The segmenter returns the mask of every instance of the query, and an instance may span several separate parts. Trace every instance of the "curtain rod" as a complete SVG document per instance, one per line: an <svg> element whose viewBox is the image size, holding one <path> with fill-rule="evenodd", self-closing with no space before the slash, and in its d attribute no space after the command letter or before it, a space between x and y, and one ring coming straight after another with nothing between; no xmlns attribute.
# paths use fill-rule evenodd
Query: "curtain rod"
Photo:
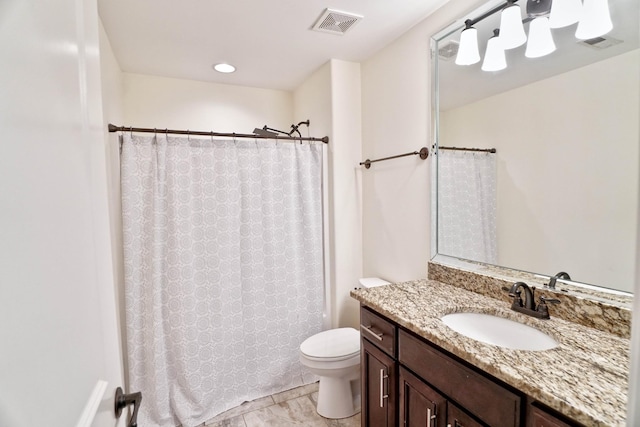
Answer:
<svg viewBox="0 0 640 427"><path fill-rule="evenodd" d="M498 151L494 148L493 148L486 149L474 148L452 147L439 146L438 149L443 150L467 151L496 153Z"/></svg>
<svg viewBox="0 0 640 427"><path fill-rule="evenodd" d="M427 147L421 147L420 151L416 151L408 153L387 157L373 160L367 159L364 161L359 163L359 165L365 165L365 168L368 169L371 167L371 163L388 160L408 156L415 155L419 155L422 160L426 159L429 154Z"/></svg>
<svg viewBox="0 0 640 427"><path fill-rule="evenodd" d="M328 144L329 140L328 136L320 138L312 137L275 136L268 136L252 134L224 133L209 131L201 131L179 130L166 129L144 128L121 126L117 126L112 124L108 124L108 131L112 133L120 131L125 132L150 133L162 133L167 134L190 135L220 137L244 138L261 139L275 139L279 141L319 141Z"/></svg>

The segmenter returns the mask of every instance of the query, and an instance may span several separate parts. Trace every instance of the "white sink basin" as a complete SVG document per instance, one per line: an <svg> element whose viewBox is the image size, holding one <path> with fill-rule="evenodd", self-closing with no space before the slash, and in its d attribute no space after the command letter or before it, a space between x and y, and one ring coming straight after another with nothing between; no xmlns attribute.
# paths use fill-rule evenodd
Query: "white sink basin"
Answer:
<svg viewBox="0 0 640 427"><path fill-rule="evenodd" d="M524 324L500 317L487 314L473 313L453 313L442 317L441 320L449 327L459 333L475 340L494 345L511 349L537 351L548 350L557 347L558 343L548 335L537 329Z"/></svg>

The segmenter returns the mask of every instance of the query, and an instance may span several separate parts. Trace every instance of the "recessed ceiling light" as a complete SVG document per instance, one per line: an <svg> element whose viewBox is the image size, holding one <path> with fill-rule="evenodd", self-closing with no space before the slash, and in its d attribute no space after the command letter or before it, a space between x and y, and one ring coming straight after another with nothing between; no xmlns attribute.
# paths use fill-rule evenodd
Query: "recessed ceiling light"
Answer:
<svg viewBox="0 0 640 427"><path fill-rule="evenodd" d="M214 65L213 69L214 68L217 71L221 73L233 73L236 69L235 67L229 64L225 63L221 63Z"/></svg>

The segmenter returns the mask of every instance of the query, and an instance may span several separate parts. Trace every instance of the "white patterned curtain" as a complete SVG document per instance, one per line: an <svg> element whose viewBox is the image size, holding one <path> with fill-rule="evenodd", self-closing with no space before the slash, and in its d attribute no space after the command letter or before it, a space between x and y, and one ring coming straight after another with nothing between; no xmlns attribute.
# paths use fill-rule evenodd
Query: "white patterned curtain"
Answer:
<svg viewBox="0 0 640 427"><path fill-rule="evenodd" d="M497 234L496 230L497 200L496 155L492 153L446 150L440 149L438 153L438 253L465 259L494 264L497 262Z"/></svg>
<svg viewBox="0 0 640 427"><path fill-rule="evenodd" d="M240 403L314 381L299 364L298 351L301 341L322 330L323 304L322 202L322 148L319 144L243 141L215 141L159 136L145 137L124 134L121 166L127 336L130 390L142 391L143 399L139 415L139 426L195 426Z"/></svg>

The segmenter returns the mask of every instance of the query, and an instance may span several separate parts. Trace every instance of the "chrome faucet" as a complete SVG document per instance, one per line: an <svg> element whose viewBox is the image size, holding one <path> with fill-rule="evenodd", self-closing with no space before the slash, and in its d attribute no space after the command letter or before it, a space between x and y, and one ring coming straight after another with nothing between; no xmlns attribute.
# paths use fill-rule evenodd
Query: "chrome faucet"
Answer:
<svg viewBox="0 0 640 427"><path fill-rule="evenodd" d="M555 289L556 287L556 282L558 279L571 280L571 278L569 274L565 272L560 272L555 275L556 276L550 277L549 283L545 286L547 286L551 289Z"/></svg>
<svg viewBox="0 0 640 427"><path fill-rule="evenodd" d="M550 319L547 303L559 304L561 300L550 298L540 297L540 302L536 308L535 297L535 287L529 287L525 282L515 282L509 290L509 296L513 297L513 301L511 307L512 310L535 317L543 319ZM524 289L525 296L523 302L521 295L522 291L519 289Z"/></svg>

